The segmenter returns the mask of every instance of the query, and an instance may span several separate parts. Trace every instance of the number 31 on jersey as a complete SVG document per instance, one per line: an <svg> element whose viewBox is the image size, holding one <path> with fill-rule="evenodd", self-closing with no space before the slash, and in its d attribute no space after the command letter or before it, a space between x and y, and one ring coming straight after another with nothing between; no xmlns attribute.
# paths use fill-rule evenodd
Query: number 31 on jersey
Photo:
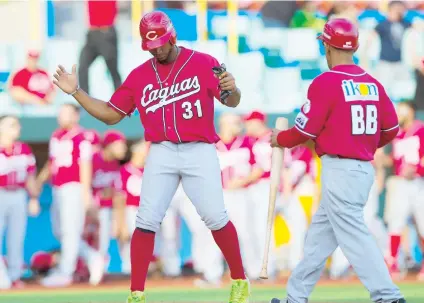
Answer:
<svg viewBox="0 0 424 303"><path fill-rule="evenodd" d="M195 115L197 118L201 118L203 115L202 111L201 104L200 100L196 100L198 101L194 102L194 109L192 104L190 101L186 101L182 103L182 107L185 111L182 115L185 120L192 119Z"/></svg>
<svg viewBox="0 0 424 303"><path fill-rule="evenodd" d="M364 105L351 105L352 132L353 135L373 135L377 133L378 126L377 117L378 114L377 107L371 104L363 106Z"/></svg>

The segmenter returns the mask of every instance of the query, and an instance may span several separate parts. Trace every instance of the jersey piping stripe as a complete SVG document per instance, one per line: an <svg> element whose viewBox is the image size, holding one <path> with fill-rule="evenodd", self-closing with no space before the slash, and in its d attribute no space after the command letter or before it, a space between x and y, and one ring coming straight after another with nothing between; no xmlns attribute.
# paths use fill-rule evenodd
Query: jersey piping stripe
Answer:
<svg viewBox="0 0 424 303"><path fill-rule="evenodd" d="M176 74L173 81L173 84L175 84L175 82L179 74L187 64L190 60L194 54L194 50L193 50L189 57L186 61L181 67ZM182 142L180 136L178 132L176 121L176 117L175 102L173 104L174 125L174 128L180 142Z"/></svg>
<svg viewBox="0 0 424 303"><path fill-rule="evenodd" d="M397 125L393 127L388 129L381 129L381 131L386 132L390 131L399 127L399 125Z"/></svg>
<svg viewBox="0 0 424 303"><path fill-rule="evenodd" d="M310 137L315 138L316 138L316 136L302 130L296 125L295 124L295 128L300 132Z"/></svg>
<svg viewBox="0 0 424 303"><path fill-rule="evenodd" d="M331 71L327 71L327 72L340 74L349 76L353 76L357 77L359 76L363 76L367 74L367 72L364 72L360 74L352 74L343 72L330 70Z"/></svg>
<svg viewBox="0 0 424 303"><path fill-rule="evenodd" d="M128 114L116 106L110 101L107 102L114 108L125 115L129 115Z"/></svg>

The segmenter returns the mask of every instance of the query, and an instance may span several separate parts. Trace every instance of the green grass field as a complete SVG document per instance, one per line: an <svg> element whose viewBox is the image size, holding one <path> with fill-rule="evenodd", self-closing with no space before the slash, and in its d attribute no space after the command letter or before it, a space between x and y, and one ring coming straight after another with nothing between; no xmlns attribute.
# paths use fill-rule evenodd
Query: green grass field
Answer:
<svg viewBox="0 0 424 303"><path fill-rule="evenodd" d="M42 291L38 290L32 291L4 293L0 293L0 303L11 303L124 303L127 295L127 291L123 289L96 289L85 288L76 290L64 290ZM148 290L148 303L161 302L167 303L174 302L225 302L228 298L228 288L213 290L202 290L190 288L176 289L162 288ZM351 285L342 284L338 285L323 285L316 288L311 299L311 303L360 303L371 302L366 291L362 286L357 284ZM266 287L262 286L253 288L251 303L262 302L268 302L273 297L283 297L285 294L283 290L275 287ZM409 283L401 285L401 289L406 298L408 303L424 303L424 283Z"/></svg>

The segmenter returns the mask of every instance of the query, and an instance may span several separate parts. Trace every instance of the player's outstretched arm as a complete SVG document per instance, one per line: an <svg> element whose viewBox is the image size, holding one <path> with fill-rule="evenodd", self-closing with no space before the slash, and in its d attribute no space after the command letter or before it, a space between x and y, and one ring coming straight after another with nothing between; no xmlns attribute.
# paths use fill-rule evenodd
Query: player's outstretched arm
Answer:
<svg viewBox="0 0 424 303"><path fill-rule="evenodd" d="M73 65L71 73L68 73L63 66L59 65L54 76L55 80L52 82L64 92L68 94L73 96L82 107L92 116L108 125L112 125L117 123L123 119L125 115L122 115L107 105L107 103L101 100L96 99L89 96L89 95L79 88L77 75L76 70L76 65Z"/></svg>

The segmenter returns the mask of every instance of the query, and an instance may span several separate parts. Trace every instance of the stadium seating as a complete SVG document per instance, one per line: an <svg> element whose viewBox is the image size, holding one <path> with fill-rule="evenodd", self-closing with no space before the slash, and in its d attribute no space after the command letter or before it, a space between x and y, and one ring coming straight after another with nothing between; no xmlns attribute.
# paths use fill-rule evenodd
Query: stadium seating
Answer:
<svg viewBox="0 0 424 303"><path fill-rule="evenodd" d="M309 84L318 74L327 69L322 46L316 39L317 34L315 30L306 28L292 29L277 27L266 27L255 13L240 12L237 21L237 29L239 36L239 55L228 54L226 42L231 23L226 12L214 11L208 15L209 36L212 40L204 41L195 41L192 34L179 33L178 44L208 53L225 63L236 77L238 85L243 89L243 100L241 110L252 108L265 108L273 112L281 111L288 112L297 107L302 103ZM20 112L20 108L2 91L7 90L6 83L9 74L24 64L26 55L26 45L11 44L0 47L0 97L2 101L0 112ZM45 44L40 64L52 74L59 62L69 68L78 61L79 54L83 41L75 40L49 39ZM366 11L359 16L360 28L360 44L367 47L358 48L357 59L365 58L371 64L367 67L372 74L373 69L378 62L380 49L379 39L367 46L374 25L383 18L379 12ZM119 39L119 70L124 79L133 68L151 56L147 52L140 51L140 40ZM412 73L412 65L411 48L415 47L416 34L410 29L405 35L402 47L404 55L403 62L411 68L411 79L392 89L391 96L395 101L413 97L416 85ZM114 90L104 61L98 58L91 67L89 73L89 82L92 95L107 100ZM175 16L177 29L184 24L184 18L193 18L189 15L180 13ZM54 104L59 105L68 100L66 95L58 94ZM190 26L189 31L193 30Z"/></svg>

